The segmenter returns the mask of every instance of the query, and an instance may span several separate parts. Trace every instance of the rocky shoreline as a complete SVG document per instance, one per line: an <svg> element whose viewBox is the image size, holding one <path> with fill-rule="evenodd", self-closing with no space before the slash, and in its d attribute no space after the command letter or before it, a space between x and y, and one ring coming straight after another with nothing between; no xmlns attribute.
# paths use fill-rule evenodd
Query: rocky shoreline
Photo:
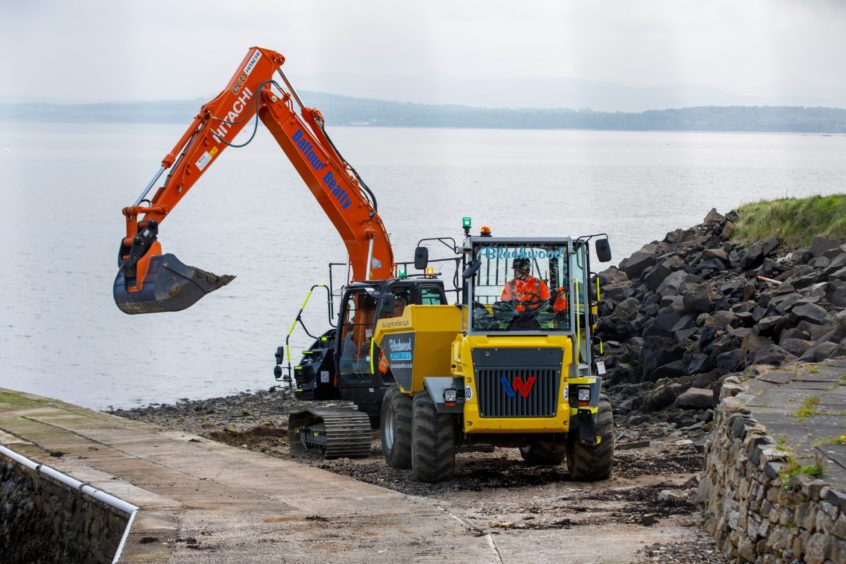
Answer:
<svg viewBox="0 0 846 564"><path fill-rule="evenodd" d="M715 404L723 380L729 373L744 372L751 375L771 367L796 362L814 362L846 355L846 244L840 240L815 236L809 247L786 250L774 236L746 248L730 239L738 217L735 211L724 216L712 210L698 226L668 233L662 241L650 243L619 264L601 273L602 289L598 335L605 341L608 372L606 383L619 414L658 413L684 427L697 426Z"/></svg>

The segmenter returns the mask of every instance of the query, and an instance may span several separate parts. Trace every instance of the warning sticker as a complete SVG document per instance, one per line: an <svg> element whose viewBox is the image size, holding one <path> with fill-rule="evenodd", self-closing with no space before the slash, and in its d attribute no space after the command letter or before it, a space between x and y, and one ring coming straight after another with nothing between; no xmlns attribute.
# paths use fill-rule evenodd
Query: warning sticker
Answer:
<svg viewBox="0 0 846 564"><path fill-rule="evenodd" d="M207 151L197 160L196 164L197 168L201 171L205 168L212 159L212 155Z"/></svg>

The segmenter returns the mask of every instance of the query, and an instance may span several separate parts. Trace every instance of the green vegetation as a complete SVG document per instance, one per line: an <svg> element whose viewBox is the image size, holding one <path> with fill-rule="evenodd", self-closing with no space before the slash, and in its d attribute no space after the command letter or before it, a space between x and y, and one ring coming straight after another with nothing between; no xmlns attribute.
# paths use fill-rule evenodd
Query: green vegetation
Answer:
<svg viewBox="0 0 846 564"><path fill-rule="evenodd" d="M816 411L816 408L819 404L821 400L818 396L813 396L806 399L800 407L796 411L794 415L803 422L810 416L819 415L823 412Z"/></svg>
<svg viewBox="0 0 846 564"><path fill-rule="evenodd" d="M782 480L786 483L793 477L799 474L806 474L817 478L823 474L823 468L815 464L804 466L799 466L799 463L792 461L792 465L790 464L786 467L787 471L782 476Z"/></svg>
<svg viewBox="0 0 846 564"><path fill-rule="evenodd" d="M735 237L745 244L765 239L774 235L780 239L782 243L794 248L809 244L813 236L819 235L846 239L846 194L825 196L814 196L807 198L787 198L760 202L744 205L738 209L739 218L735 230Z"/></svg>
<svg viewBox="0 0 846 564"><path fill-rule="evenodd" d="M795 454L791 448L780 444L777 449L787 453L787 460L785 464L778 473L784 487L787 488L790 479L800 474L806 474L815 477L821 476L824 472L824 468L821 461L817 458L817 463L804 466L799 462Z"/></svg>
<svg viewBox="0 0 846 564"><path fill-rule="evenodd" d="M842 446L846 445L846 434L842 435L822 438L812 441L811 445L815 447L826 446Z"/></svg>
<svg viewBox="0 0 846 564"><path fill-rule="evenodd" d="M27 398L15 393L7 392L0 392L0 404L3 404L14 407L33 407L41 405L41 402Z"/></svg>

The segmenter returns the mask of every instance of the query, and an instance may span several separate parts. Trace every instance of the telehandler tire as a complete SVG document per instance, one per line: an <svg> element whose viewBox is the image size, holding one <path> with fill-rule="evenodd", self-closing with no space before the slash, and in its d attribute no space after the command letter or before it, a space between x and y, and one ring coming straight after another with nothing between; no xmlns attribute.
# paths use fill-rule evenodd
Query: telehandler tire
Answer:
<svg viewBox="0 0 846 564"><path fill-rule="evenodd" d="M412 398L399 390L396 386L392 386L384 395L381 410L381 437L383 454L386 462L389 466L397 468L411 468L411 433L412 411Z"/></svg>
<svg viewBox="0 0 846 564"><path fill-rule="evenodd" d="M603 393L599 398L596 433L602 440L599 444L588 446L582 445L577 436L568 437L567 448L567 466L571 478L576 481L595 481L610 478L613 461L614 449L614 438L612 406L610 400Z"/></svg>
<svg viewBox="0 0 846 564"><path fill-rule="evenodd" d="M520 454L527 465L534 466L539 466L543 465L554 466L560 465L564 461L567 449L566 443L555 443L551 442L535 442L526 446L520 447Z"/></svg>
<svg viewBox="0 0 846 564"><path fill-rule="evenodd" d="M412 437L412 459L411 464L413 477L419 481L431 483L438 482L452 478L455 466L455 437L453 416L449 414L439 414L432 399L427 392L422 391L413 398Z"/></svg>

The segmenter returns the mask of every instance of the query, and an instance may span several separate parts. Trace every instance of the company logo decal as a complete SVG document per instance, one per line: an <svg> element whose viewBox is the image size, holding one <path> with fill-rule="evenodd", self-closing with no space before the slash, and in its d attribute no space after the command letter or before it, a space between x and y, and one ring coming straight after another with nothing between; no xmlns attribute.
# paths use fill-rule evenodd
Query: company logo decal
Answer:
<svg viewBox="0 0 846 564"><path fill-rule="evenodd" d="M555 250L531 249L522 248L514 249L491 247L483 247L481 250L485 258L516 259L520 258L533 259L545 259L562 258L563 254L560 249Z"/></svg>
<svg viewBox="0 0 846 564"><path fill-rule="evenodd" d="M299 129L292 135L292 140L311 166L316 171L320 171L328 167L319 157L301 129ZM345 209L351 205L351 200L347 192L343 188L340 183L334 176L331 170L326 172L322 179L328 192L338 201L342 209Z"/></svg>
<svg viewBox="0 0 846 564"><path fill-rule="evenodd" d="M523 399L528 397L536 381L536 376L528 376L525 381L519 376L510 381L507 376L502 376L500 382L506 394L510 398L515 398L518 392Z"/></svg>
<svg viewBox="0 0 846 564"><path fill-rule="evenodd" d="M232 125L240 123L239 118L244 109L248 107L248 103L254 94L245 85L240 96L234 101L231 109L227 114L225 118L221 119L217 128L213 130L213 134L220 140L225 138L229 132Z"/></svg>
<svg viewBox="0 0 846 564"><path fill-rule="evenodd" d="M256 51L242 71L236 79L232 89L233 94L237 95L239 91L244 85L255 66L261 57L261 52L257 50Z"/></svg>
<svg viewBox="0 0 846 564"><path fill-rule="evenodd" d="M390 360L403 360L408 361L412 360L412 352L413 344L411 339L389 339L387 343L387 347L389 351L389 356Z"/></svg>

